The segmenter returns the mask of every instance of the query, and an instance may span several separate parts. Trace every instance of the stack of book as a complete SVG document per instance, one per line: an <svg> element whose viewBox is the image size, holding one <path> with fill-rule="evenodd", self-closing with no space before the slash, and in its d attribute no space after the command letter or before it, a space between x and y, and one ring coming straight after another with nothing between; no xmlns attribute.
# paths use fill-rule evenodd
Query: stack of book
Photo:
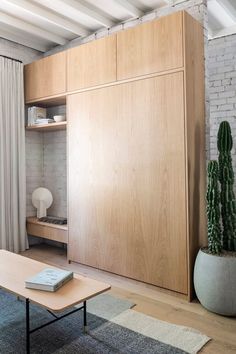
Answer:
<svg viewBox="0 0 236 354"><path fill-rule="evenodd" d="M43 125L53 123L54 123L56 122L52 119L48 118L37 118L35 121L35 125Z"/></svg>
<svg viewBox="0 0 236 354"><path fill-rule="evenodd" d="M25 287L31 289L42 290L46 291L53 292L57 290L73 278L73 272L54 268L47 268L30 278L25 281Z"/></svg>
<svg viewBox="0 0 236 354"><path fill-rule="evenodd" d="M37 120L46 119L46 108L39 107L33 106L28 108L28 126L30 126L35 125ZM40 123L43 124L48 124L46 123Z"/></svg>

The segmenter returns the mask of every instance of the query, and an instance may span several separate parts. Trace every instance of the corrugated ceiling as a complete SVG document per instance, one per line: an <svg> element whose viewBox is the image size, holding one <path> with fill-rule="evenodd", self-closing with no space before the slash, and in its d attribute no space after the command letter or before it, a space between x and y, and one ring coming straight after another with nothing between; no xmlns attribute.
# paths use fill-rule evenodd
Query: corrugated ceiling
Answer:
<svg viewBox="0 0 236 354"><path fill-rule="evenodd" d="M0 37L22 44L40 51L45 52L53 48L58 45L66 45L72 40L85 37L103 28L109 28L119 23L141 17L145 14L162 7L172 5L187 0L0 0ZM222 36L236 32L236 0L208 0L209 20L209 32L210 38Z"/></svg>

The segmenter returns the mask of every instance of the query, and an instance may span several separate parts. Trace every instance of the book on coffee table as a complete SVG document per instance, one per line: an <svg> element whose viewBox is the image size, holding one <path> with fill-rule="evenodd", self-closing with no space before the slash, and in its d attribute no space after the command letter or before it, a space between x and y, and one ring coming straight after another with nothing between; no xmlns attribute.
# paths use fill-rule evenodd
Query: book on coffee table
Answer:
<svg viewBox="0 0 236 354"><path fill-rule="evenodd" d="M73 272L69 271L62 270L60 269L47 268L42 271L36 274L30 278L25 281L25 287L31 289L42 290L51 292L55 292L57 290L70 280L73 278Z"/></svg>

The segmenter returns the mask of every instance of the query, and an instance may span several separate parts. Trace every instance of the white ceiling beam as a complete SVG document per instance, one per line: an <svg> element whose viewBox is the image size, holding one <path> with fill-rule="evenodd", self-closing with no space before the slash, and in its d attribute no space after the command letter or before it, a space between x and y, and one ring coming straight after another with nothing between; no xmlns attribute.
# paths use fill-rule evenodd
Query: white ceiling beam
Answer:
<svg viewBox="0 0 236 354"><path fill-rule="evenodd" d="M188 0L164 0L165 3L170 6L173 6L186 1Z"/></svg>
<svg viewBox="0 0 236 354"><path fill-rule="evenodd" d="M8 31L6 31L2 29L0 29L0 37L1 37L8 40L25 46L42 52L46 52L49 48L49 47L37 42L36 41L31 39L31 40L25 37L20 36L19 34Z"/></svg>
<svg viewBox="0 0 236 354"><path fill-rule="evenodd" d="M86 30L86 29L79 25L73 22L51 12L28 1L24 0L1 0L7 3L13 4L15 6L24 10L30 14L31 15L36 16L53 24L80 36L85 36L89 35L89 31Z"/></svg>
<svg viewBox="0 0 236 354"><path fill-rule="evenodd" d="M236 22L236 7L232 5L232 3L228 0L217 0L217 1L225 10L231 18L232 20Z"/></svg>
<svg viewBox="0 0 236 354"><path fill-rule="evenodd" d="M212 39L221 37L231 35L236 33L236 25L228 27L227 27L223 29L215 31L212 31Z"/></svg>
<svg viewBox="0 0 236 354"><path fill-rule="evenodd" d="M164 2L168 5L172 6L174 4L174 0L164 0Z"/></svg>
<svg viewBox="0 0 236 354"><path fill-rule="evenodd" d="M208 34L208 39L213 39L213 30L208 21L208 30L207 28Z"/></svg>
<svg viewBox="0 0 236 354"><path fill-rule="evenodd" d="M99 9L98 9L87 3L81 1L75 0L54 0L48 2L47 6L51 8L53 7L56 12L56 4L59 3L63 6L65 7L67 6L73 9L73 10L85 15L90 18L94 21L103 26L107 28L113 27L112 26L116 23L99 13Z"/></svg>
<svg viewBox="0 0 236 354"><path fill-rule="evenodd" d="M187 2L189 0L173 0L174 5L175 5L179 4L183 2Z"/></svg>
<svg viewBox="0 0 236 354"><path fill-rule="evenodd" d="M18 18L14 17L2 12L0 12L0 22L1 22L19 29L23 31L27 32L36 36L44 39L61 45L65 45L68 41L62 37L42 29L24 21Z"/></svg>
<svg viewBox="0 0 236 354"><path fill-rule="evenodd" d="M117 2L121 7L127 11L127 13L133 17L137 18L138 17L142 16L144 13L135 6L132 4L127 0L116 0L116 4Z"/></svg>
<svg viewBox="0 0 236 354"><path fill-rule="evenodd" d="M218 23L218 28L216 26L215 29L222 29L221 28L233 26L235 23L235 22L228 13L222 5L216 0L213 0L208 2L208 15L214 18L214 22L217 23Z"/></svg>

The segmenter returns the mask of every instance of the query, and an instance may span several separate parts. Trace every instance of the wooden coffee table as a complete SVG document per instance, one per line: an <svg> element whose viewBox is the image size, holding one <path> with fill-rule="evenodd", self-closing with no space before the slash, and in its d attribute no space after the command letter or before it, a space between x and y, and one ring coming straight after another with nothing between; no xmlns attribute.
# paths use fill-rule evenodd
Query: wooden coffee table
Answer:
<svg viewBox="0 0 236 354"><path fill-rule="evenodd" d="M30 335L36 331L76 312L83 309L83 318L84 330L87 331L86 300L87 300L110 289L110 285L85 277L74 274L74 278L61 288L55 292L50 292L28 289L25 288L25 280L46 268L56 268L45 264L4 250L0 250L0 287L18 296L25 298L26 310L26 353L30 354ZM54 318L50 321L36 328L30 329L30 302L35 303L45 308ZM81 307L75 308L68 313L61 315L55 314L80 303L84 303Z"/></svg>

